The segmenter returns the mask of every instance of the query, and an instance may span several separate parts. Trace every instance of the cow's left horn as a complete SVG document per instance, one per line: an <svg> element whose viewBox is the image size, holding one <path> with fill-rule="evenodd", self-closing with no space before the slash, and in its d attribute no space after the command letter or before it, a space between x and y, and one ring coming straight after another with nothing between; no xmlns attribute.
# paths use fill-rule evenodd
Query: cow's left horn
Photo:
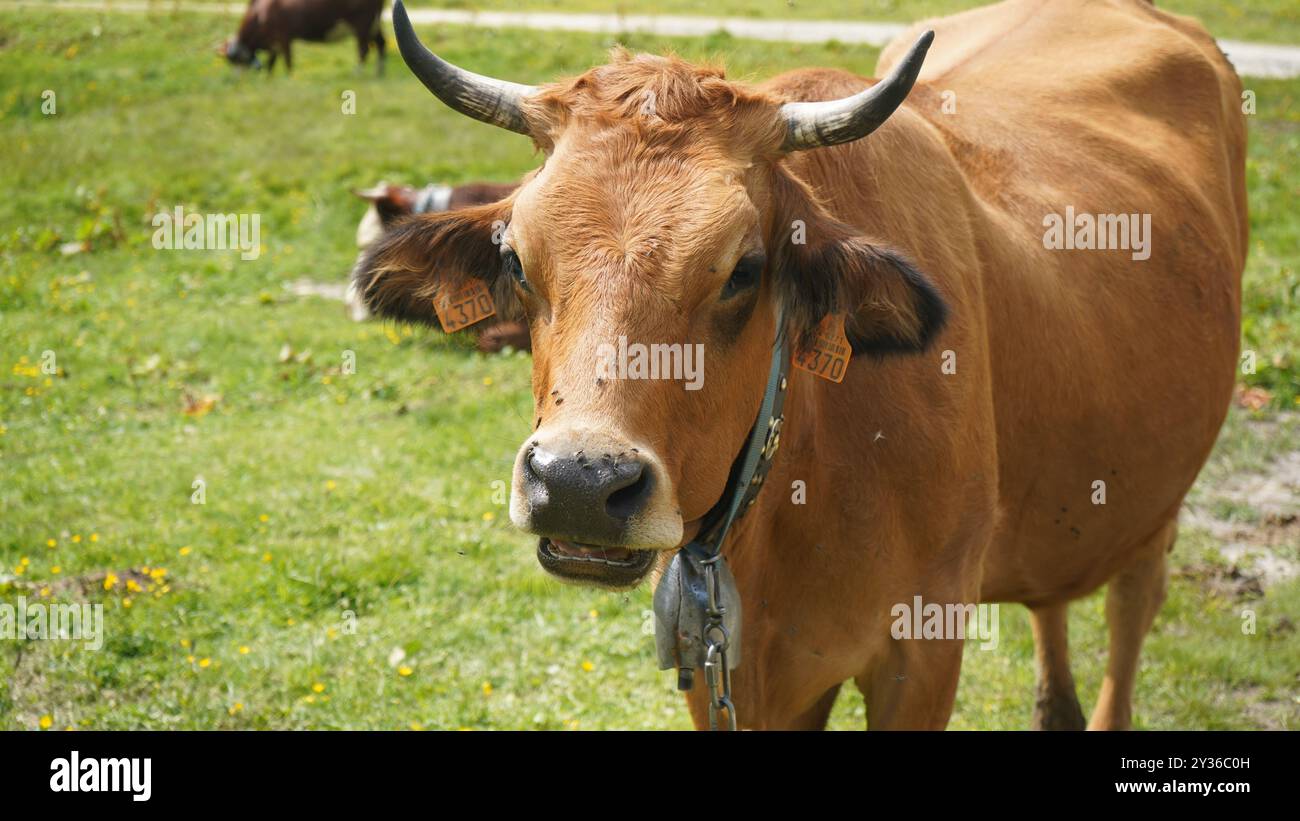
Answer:
<svg viewBox="0 0 1300 821"><path fill-rule="evenodd" d="M530 133L521 110L521 101L537 92L537 88L483 76L462 69L443 60L428 50L417 37L401 0L396 0L393 7L392 18L396 39L403 59L412 71L434 95L454 110L478 120L526 135Z"/></svg>
<svg viewBox="0 0 1300 821"><path fill-rule="evenodd" d="M783 150L787 152L846 143L862 138L883 124L902 103L912 89L934 36L934 31L925 31L883 81L855 95L837 100L818 102L790 102L782 105L781 112L787 127Z"/></svg>

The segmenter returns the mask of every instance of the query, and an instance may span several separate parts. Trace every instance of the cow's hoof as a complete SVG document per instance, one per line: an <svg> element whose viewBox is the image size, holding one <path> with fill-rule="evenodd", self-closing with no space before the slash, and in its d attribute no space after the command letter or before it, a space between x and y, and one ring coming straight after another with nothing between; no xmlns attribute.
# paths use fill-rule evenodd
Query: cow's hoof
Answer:
<svg viewBox="0 0 1300 821"><path fill-rule="evenodd" d="M1065 693L1040 692L1036 701L1031 727L1035 730L1060 731L1083 731L1086 727L1086 722L1077 698L1073 692Z"/></svg>

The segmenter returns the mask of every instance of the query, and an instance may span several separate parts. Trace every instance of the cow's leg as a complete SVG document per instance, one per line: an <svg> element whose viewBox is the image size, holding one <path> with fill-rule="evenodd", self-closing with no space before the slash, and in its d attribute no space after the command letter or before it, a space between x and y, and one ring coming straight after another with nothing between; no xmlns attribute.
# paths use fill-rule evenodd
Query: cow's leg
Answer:
<svg viewBox="0 0 1300 821"><path fill-rule="evenodd" d="M1068 603L1062 602L1030 609L1031 625L1034 639L1038 672L1038 686L1032 728L1038 730L1084 730L1085 720L1078 700L1069 662L1068 649Z"/></svg>
<svg viewBox="0 0 1300 821"><path fill-rule="evenodd" d="M786 699L762 698L755 688L745 686L752 677L745 676L746 668L733 672L733 693L739 729L787 730L824 730L841 686L836 684L817 697L806 708L791 710ZM695 729L700 730L710 729L708 713L709 697L703 670L697 670L693 689L685 694ZM720 715L719 722L725 727L726 715Z"/></svg>
<svg viewBox="0 0 1300 821"><path fill-rule="evenodd" d="M268 78L272 74L278 55L277 51L273 48L268 51L267 72Z"/></svg>
<svg viewBox="0 0 1300 821"><path fill-rule="evenodd" d="M282 48L284 55L286 72L287 74L291 73L292 69L291 41L286 41L282 44Z"/></svg>
<svg viewBox="0 0 1300 821"><path fill-rule="evenodd" d="M842 685L836 685L825 693L817 703L803 714L795 717L787 728L794 730L824 730Z"/></svg>
<svg viewBox="0 0 1300 821"><path fill-rule="evenodd" d="M386 45L381 25L376 19L373 35L374 43L377 53L377 76L383 76L384 69Z"/></svg>
<svg viewBox="0 0 1300 821"><path fill-rule="evenodd" d="M1109 581L1106 602L1106 614L1109 636L1107 669L1097 704L1088 725L1088 729L1112 730L1128 729L1131 723L1131 702L1142 644L1165 597L1167 574L1167 554L1176 537L1177 525L1175 519L1159 530L1157 535L1137 552L1132 563Z"/></svg>
<svg viewBox="0 0 1300 821"><path fill-rule="evenodd" d="M352 29L357 42L357 47L359 59L357 70L359 72L366 61L368 57L370 44L369 33L363 24L355 24L350 26Z"/></svg>
<svg viewBox="0 0 1300 821"><path fill-rule="evenodd" d="M911 640L892 640L886 657L870 671L856 680L866 699L868 726L869 730L910 729L944 729L949 721L958 685L964 642L955 639Z"/></svg>

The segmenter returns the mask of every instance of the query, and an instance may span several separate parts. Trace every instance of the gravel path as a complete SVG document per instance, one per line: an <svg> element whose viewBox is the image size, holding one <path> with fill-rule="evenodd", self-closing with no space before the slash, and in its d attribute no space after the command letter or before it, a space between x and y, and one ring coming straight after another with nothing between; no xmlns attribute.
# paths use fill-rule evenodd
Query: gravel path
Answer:
<svg viewBox="0 0 1300 821"><path fill-rule="evenodd" d="M605 33L638 32L665 36L704 36L723 29L738 38L790 42L824 42L833 39L843 43L862 43L881 47L905 28L905 24L823 20L759 20L743 18L486 11L472 11L417 8L408 10L413 21L420 24L449 24ZM1221 40L1220 45L1243 76L1274 78L1300 77L1300 47ZM81 11L104 11L146 13L168 13L178 5L167 0L121 0L62 0L58 2L36 2L32 0L3 0L0 9L34 7ZM192 3L179 6L188 11L234 15L243 13L245 3Z"/></svg>

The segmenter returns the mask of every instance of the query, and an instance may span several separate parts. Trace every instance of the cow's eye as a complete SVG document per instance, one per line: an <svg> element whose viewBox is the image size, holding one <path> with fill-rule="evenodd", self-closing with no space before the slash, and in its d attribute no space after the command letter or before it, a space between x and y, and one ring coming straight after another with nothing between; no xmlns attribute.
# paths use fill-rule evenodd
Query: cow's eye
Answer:
<svg viewBox="0 0 1300 821"><path fill-rule="evenodd" d="M726 300L742 292L754 287L759 283L764 265L764 257L760 254L755 253L746 255L739 260L731 276L722 289L720 296L721 300Z"/></svg>
<svg viewBox="0 0 1300 821"><path fill-rule="evenodd" d="M515 251L507 246L503 245L501 252L504 270L523 290L530 291L531 289L523 270L522 265Z"/></svg>

